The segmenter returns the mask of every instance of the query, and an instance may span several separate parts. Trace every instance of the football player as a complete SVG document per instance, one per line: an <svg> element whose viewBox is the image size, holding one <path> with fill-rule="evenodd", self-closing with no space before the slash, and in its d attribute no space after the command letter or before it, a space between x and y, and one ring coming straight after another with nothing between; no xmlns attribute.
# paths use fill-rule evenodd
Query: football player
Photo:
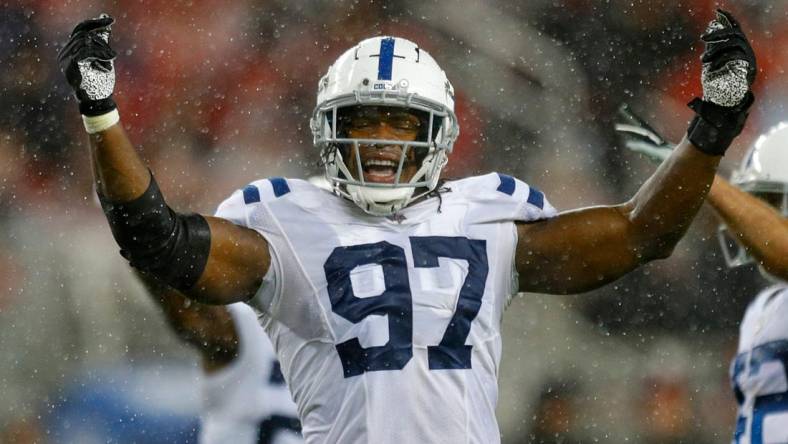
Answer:
<svg viewBox="0 0 788 444"><path fill-rule="evenodd" d="M750 253L757 258L759 270L773 285L761 291L749 305L741 324L737 356L731 366L732 383L739 409L734 440L736 444L788 443L788 284L785 279L788 274L788 122L783 122L762 135L750 149L738 169L732 174L731 183L719 176L715 177L708 199L724 224L720 234L720 241L724 257L729 268L753 262ZM620 122L615 125L627 148L643 153L656 162L660 162L670 155L672 145L624 105L620 111ZM730 230L735 236L737 249L731 250L724 232Z"/></svg>
<svg viewBox="0 0 788 444"><path fill-rule="evenodd" d="M371 37L342 54L318 83L317 105L309 123L334 193L300 180L277 178L256 181L231 195L212 217L176 212L168 207L151 173L134 150L121 125L113 97L115 52L109 45L111 17L86 20L76 27L58 59L70 85L74 88L89 138L98 195L122 253L133 264L195 300L222 305L245 300L263 312L262 324L273 343L298 409L306 442L500 442L495 413L498 367L501 354L500 321L508 300L515 292L576 293L597 288L652 260L668 257L702 204L722 155L743 127L753 96L750 90L756 71L754 54L741 28L729 14L720 11L701 38L706 42L701 80L705 97L689 103L697 115L672 155L627 203L586 208L558 214L539 189L499 172L449 182L439 178L459 131L452 85L431 55L411 41L395 37Z"/></svg>
<svg viewBox="0 0 788 444"><path fill-rule="evenodd" d="M236 443L243 444L297 444L303 442L295 406L288 391L272 346L259 323L257 315L251 307L241 302L224 306L206 305L191 301L180 293L148 276L140 275L143 283L165 314L168 322L180 339L194 347L200 354L203 368L202 399L199 439L200 444Z"/></svg>

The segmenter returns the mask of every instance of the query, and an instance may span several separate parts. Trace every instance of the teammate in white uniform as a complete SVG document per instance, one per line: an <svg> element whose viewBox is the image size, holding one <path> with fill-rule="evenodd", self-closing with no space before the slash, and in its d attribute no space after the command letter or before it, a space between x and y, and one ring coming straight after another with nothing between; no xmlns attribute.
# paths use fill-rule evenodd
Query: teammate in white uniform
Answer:
<svg viewBox="0 0 788 444"><path fill-rule="evenodd" d="M775 444L788 442L788 286L783 282L761 291L748 307L740 327L740 334L737 355L731 365L731 379L739 409L733 443L738 444Z"/></svg>
<svg viewBox="0 0 788 444"><path fill-rule="evenodd" d="M451 83L432 57L413 42L395 37L372 37L343 53L319 82L317 106L310 125L334 193L298 180L277 178L258 181L238 191L219 207L217 218L178 213L168 208L154 180L124 134L112 96L114 51L108 45L111 17L89 20L78 25L59 58L77 97L90 139L98 192L117 242L132 265L157 276L194 299L219 304L248 300L266 314L263 319L297 404L305 439L311 443L493 443L501 441L495 417L498 366L501 353L500 322L508 298L517 291L576 293L603 286L648 261L668 256L702 204L723 152L741 130L753 97L749 89L755 76L755 58L743 33L731 16L720 12L707 31L702 80L705 100L695 99L690 106L697 114L676 153L628 202L556 214L541 192L509 176L497 173L442 183L439 176L459 131Z"/></svg>
<svg viewBox="0 0 788 444"><path fill-rule="evenodd" d="M161 285L149 278L142 278L145 285L166 314L167 320L182 340L193 346L200 354L203 368L202 399L199 439L199 444L296 444L303 443L295 405L287 388L272 346L259 323L257 313L246 304L238 303L226 306L210 306L191 302L177 291Z"/></svg>
<svg viewBox="0 0 788 444"><path fill-rule="evenodd" d="M788 443L788 285L784 279L788 270L788 122L783 122L764 134L749 151L738 170L734 172L730 183L719 176L715 178L708 200L725 224L720 237L727 266L734 267L752 262L751 251L758 261L759 271L775 285L760 292L749 305L741 325L737 355L731 366L732 385L739 408L733 443L739 444ZM654 160L660 162L669 154L672 146L632 112L624 111L623 122L617 125L627 147L650 156ZM732 253L727 239L722 232L731 230L740 242L734 244L736 248Z"/></svg>
<svg viewBox="0 0 788 444"><path fill-rule="evenodd" d="M203 407L201 415L200 444L226 443L289 444L303 443L296 409L284 380L272 346L262 330L255 312L246 304L232 304L226 307L232 316L238 336L238 356L224 368L205 375L203 383Z"/></svg>
<svg viewBox="0 0 788 444"><path fill-rule="evenodd" d="M734 439L734 444L767 444L788 443L788 284L785 279L788 275L788 122L783 122L762 136L749 151L738 170L732 174L731 184L716 179L709 198L728 229L740 240L738 252L730 253L727 240L721 234L720 238L727 265L734 267L753 262L750 252L757 258L759 271L774 285L760 292L748 307L740 327L740 334L737 355L731 366L732 385L739 405L739 411ZM733 186L752 194L744 194Z"/></svg>

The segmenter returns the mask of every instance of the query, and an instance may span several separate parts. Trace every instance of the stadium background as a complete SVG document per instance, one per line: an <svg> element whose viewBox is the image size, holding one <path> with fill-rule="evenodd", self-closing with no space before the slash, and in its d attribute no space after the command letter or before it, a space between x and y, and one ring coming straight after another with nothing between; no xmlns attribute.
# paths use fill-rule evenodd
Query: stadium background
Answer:
<svg viewBox="0 0 788 444"><path fill-rule="evenodd" d="M684 104L699 93L698 39L717 3L708 0L664 1L630 0L530 0L526 2L322 1L165 1L105 2L40 0L3 3L0 19L0 283L0 442L182 442L194 439L198 369L195 355L176 340L122 262L93 196L86 140L73 98L55 63L57 51L76 22L105 11L117 18L112 44L118 51L116 97L124 123L174 207L210 213L225 196L254 179L273 175L303 177L319 172L308 126L318 79L341 52L369 35L394 34L415 40L438 60L455 85L462 132L446 174L458 176L498 170L539 186L558 209L619 202L631 195L654 168L643 158L617 146L610 121L623 100L675 141L681 137L692 114ZM504 318L504 356L501 367L499 414L504 443L551 442L724 443L730 440L736 413L726 374L745 305L765 283L752 268L727 271L716 241L717 220L706 207L670 259L652 264L600 290L576 296L519 295ZM724 4L740 19L758 54L757 101L746 129L724 159L723 170L729 172L761 131L788 117L788 1L744 0Z"/></svg>

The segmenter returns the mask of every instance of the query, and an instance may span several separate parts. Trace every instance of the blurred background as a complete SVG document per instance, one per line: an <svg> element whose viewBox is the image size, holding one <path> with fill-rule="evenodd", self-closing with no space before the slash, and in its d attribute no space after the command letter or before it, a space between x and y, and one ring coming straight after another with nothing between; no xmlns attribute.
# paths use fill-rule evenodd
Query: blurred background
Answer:
<svg viewBox="0 0 788 444"><path fill-rule="evenodd" d="M758 59L757 99L746 128L723 161L726 175L760 133L788 116L788 0L684 1L650 0L402 1L128 1L4 1L0 18L0 380L0 442L195 442L199 371L196 355L178 342L121 259L92 191L87 141L72 93L56 65L56 55L75 23L104 11L116 17L112 44L118 52L116 98L125 127L175 208L211 213L227 195L255 179L270 176L306 177L320 172L307 123L315 103L317 81L336 57L365 37L387 33L412 39L432 54L455 85L462 132L445 175L451 177L498 171L513 175L543 190L558 210L628 200L654 168L646 159L617 146L611 123L619 103L626 102L675 142L681 138L692 115L685 103L700 93L699 36L719 5L735 13L753 43ZM717 219L705 207L671 258L651 264L600 290L576 296L519 295L505 314L499 416L504 443L730 443L736 414L727 374L745 306L766 283L753 268L727 270L716 241Z"/></svg>

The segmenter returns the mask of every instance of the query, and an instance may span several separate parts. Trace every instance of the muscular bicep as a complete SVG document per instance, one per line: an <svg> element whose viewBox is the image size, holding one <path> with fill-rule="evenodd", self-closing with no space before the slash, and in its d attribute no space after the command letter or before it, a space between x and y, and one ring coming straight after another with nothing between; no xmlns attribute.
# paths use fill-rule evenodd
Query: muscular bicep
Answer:
<svg viewBox="0 0 788 444"><path fill-rule="evenodd" d="M565 294L588 291L612 281L635 268L642 262L642 253L637 246L642 244L635 238L636 233L627 215L630 210L627 205L603 207L594 207L562 213L554 218L531 223L521 223L517 225L518 239L516 254L516 266L519 276L519 291Z"/></svg>
<svg viewBox="0 0 788 444"><path fill-rule="evenodd" d="M206 217L211 231L211 242L209 256L203 272L195 286L187 292L189 297L208 304L226 304L248 300L257 292L270 265L270 257L267 242L259 233L251 229L234 224L224 219L213 217Z"/></svg>

